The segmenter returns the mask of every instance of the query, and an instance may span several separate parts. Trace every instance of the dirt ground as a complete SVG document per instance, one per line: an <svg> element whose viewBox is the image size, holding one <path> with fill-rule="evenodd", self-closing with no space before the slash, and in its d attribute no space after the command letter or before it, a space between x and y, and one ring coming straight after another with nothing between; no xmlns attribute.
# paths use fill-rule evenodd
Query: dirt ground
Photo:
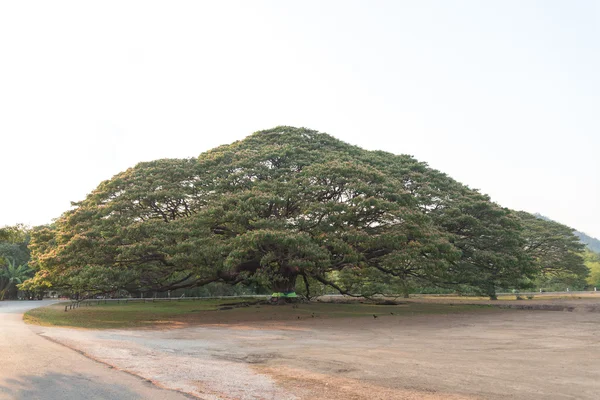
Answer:
<svg viewBox="0 0 600 400"><path fill-rule="evenodd" d="M327 400L398 399L598 399L600 390L600 313L596 312L599 299L539 300L534 304L548 310L526 310L490 308L446 314L422 315L392 314L395 306L389 306L390 314L365 317L328 319L314 318L287 320L239 321L234 324L214 321L203 325L181 323L170 328L135 330L94 330L35 327L43 336L78 350L93 358L150 380L163 387L180 390L204 399L323 399ZM523 301L510 303L530 307L535 303Z"/></svg>

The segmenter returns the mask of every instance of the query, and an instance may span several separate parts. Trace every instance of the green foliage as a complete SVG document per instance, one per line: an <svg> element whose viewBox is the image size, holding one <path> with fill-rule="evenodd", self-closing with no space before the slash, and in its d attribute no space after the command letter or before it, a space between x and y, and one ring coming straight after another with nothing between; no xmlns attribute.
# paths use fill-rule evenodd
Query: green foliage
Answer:
<svg viewBox="0 0 600 400"><path fill-rule="evenodd" d="M17 297L17 288L22 282L31 277L32 271L28 266L28 262L30 258L30 254L28 246L30 238L28 228L20 223L16 225L0 228L0 299Z"/></svg>
<svg viewBox="0 0 600 400"><path fill-rule="evenodd" d="M8 258L19 264L25 264L29 261L30 255L28 247L30 237L28 228L22 224L18 224L13 226L6 226L0 229L0 266L6 265Z"/></svg>
<svg viewBox="0 0 600 400"><path fill-rule="evenodd" d="M573 274L559 274L557 275L540 275L534 280L532 285L536 290L541 289L544 291L551 292L566 291L567 287L571 291L585 290L588 285L586 279Z"/></svg>
<svg viewBox="0 0 600 400"><path fill-rule="evenodd" d="M328 287L349 295L371 295L397 290L408 293L414 286L469 287L493 297L497 287L518 286L524 278L532 278L536 271L527 252L518 219L509 211L491 202L489 198L405 155L366 151L315 131L285 127L255 133L244 140L219 147L188 160L159 160L140 164L100 184L91 194L51 225L34 230L32 242L33 265L39 272L24 287L61 287L83 295L125 289L133 293L193 288L215 282L267 286L277 292L290 292L307 282L319 292Z"/></svg>
<svg viewBox="0 0 600 400"><path fill-rule="evenodd" d="M587 250L584 254L584 261L586 266L589 270L589 275L587 279L587 283L593 287L600 287L600 254Z"/></svg>
<svg viewBox="0 0 600 400"><path fill-rule="evenodd" d="M589 250L596 253L600 253L600 240L599 240L584 233L579 231L573 231L574 235L579 238L580 242L584 244ZM540 219L551 222L556 222L549 218L538 213L532 215Z"/></svg>
<svg viewBox="0 0 600 400"><path fill-rule="evenodd" d="M16 243L4 242L0 242L0 265L7 265L8 260L12 260L19 265L28 263L30 256L27 242Z"/></svg>
<svg viewBox="0 0 600 400"><path fill-rule="evenodd" d="M28 234L29 229L23 224L17 224L12 226L7 226L0 228L0 242L16 243L20 243L28 241L29 232Z"/></svg>
<svg viewBox="0 0 600 400"><path fill-rule="evenodd" d="M534 273L530 259L523 251L523 239L520 235L520 225L510 210L504 209L492 202L488 197L457 182L442 173L428 168L426 164L417 161L407 156L396 156L382 152L375 152L372 160L387 173L402 181L405 189L415 201L417 210L429 219L435 228L437 251L429 252L427 257L419 259L409 258L403 263L394 262L393 274L402 280L404 286L411 281L418 286L429 283L448 288L459 288L462 292L467 287L494 298L497 287L518 286L523 278L531 277Z"/></svg>
<svg viewBox="0 0 600 400"><path fill-rule="evenodd" d="M23 283L27 279L31 277L32 270L25 264L17 265L14 261L9 259L6 267L0 269L0 300L4 300L7 293L9 298L14 298L16 294L17 286Z"/></svg>
<svg viewBox="0 0 600 400"><path fill-rule="evenodd" d="M574 233L573 229L559 223L524 212L517 212L523 229L523 236L526 240L525 249L529 256L533 259L537 274L532 286L548 290L564 290L568 287L572 290L581 290L587 285L585 280L590 272L584 263L583 254L585 246Z"/></svg>
<svg viewBox="0 0 600 400"><path fill-rule="evenodd" d="M533 276L534 272L531 260L523 249L524 242L520 232L519 222L509 210L501 208L490 202L488 198L478 193L471 193L462 197L458 203L436 217L440 222L452 235L452 244L462 251L460 260L452 263L452 268L448 275L450 280L457 284L467 285L478 289L480 293L496 298L496 288L520 287L524 279Z"/></svg>

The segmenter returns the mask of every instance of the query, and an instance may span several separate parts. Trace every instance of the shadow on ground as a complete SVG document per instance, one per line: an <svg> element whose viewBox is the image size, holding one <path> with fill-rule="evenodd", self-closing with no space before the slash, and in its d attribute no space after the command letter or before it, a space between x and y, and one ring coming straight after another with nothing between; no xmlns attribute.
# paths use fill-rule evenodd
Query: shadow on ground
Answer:
<svg viewBox="0 0 600 400"><path fill-rule="evenodd" d="M73 400L78 399L139 399L139 395L137 395L125 386L116 384L104 384L96 382L82 375L67 375L59 373L50 373L39 376L37 375L28 375L22 376L16 379L11 379L0 381L0 399L22 400L47 399Z"/></svg>

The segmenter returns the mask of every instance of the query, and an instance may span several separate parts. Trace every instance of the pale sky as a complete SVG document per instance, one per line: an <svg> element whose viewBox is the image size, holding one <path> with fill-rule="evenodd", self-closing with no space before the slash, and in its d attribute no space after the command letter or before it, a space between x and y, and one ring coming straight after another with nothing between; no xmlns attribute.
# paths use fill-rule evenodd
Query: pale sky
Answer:
<svg viewBox="0 0 600 400"><path fill-rule="evenodd" d="M487 194L505 207L541 213L600 239L600 1L374 1L247 1L7 1L0 1L0 226L20 222L32 225L48 223L70 207L70 201L81 200L102 181L139 162L168 157L194 157L211 148L278 125L305 126L362 147L410 155Z"/></svg>

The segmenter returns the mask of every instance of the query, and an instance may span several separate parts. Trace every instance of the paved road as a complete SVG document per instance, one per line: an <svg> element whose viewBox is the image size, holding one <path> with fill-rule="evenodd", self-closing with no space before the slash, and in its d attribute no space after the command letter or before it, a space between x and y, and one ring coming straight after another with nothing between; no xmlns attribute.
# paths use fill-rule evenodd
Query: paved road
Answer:
<svg viewBox="0 0 600 400"><path fill-rule="evenodd" d="M190 398L176 392L161 389L144 380L94 361L72 350L43 338L35 333L33 329L22 322L22 313L32 308L53 303L49 301L5 302L0 302L0 400L32 400L36 399L53 400L112 399L138 399L181 400Z"/></svg>

